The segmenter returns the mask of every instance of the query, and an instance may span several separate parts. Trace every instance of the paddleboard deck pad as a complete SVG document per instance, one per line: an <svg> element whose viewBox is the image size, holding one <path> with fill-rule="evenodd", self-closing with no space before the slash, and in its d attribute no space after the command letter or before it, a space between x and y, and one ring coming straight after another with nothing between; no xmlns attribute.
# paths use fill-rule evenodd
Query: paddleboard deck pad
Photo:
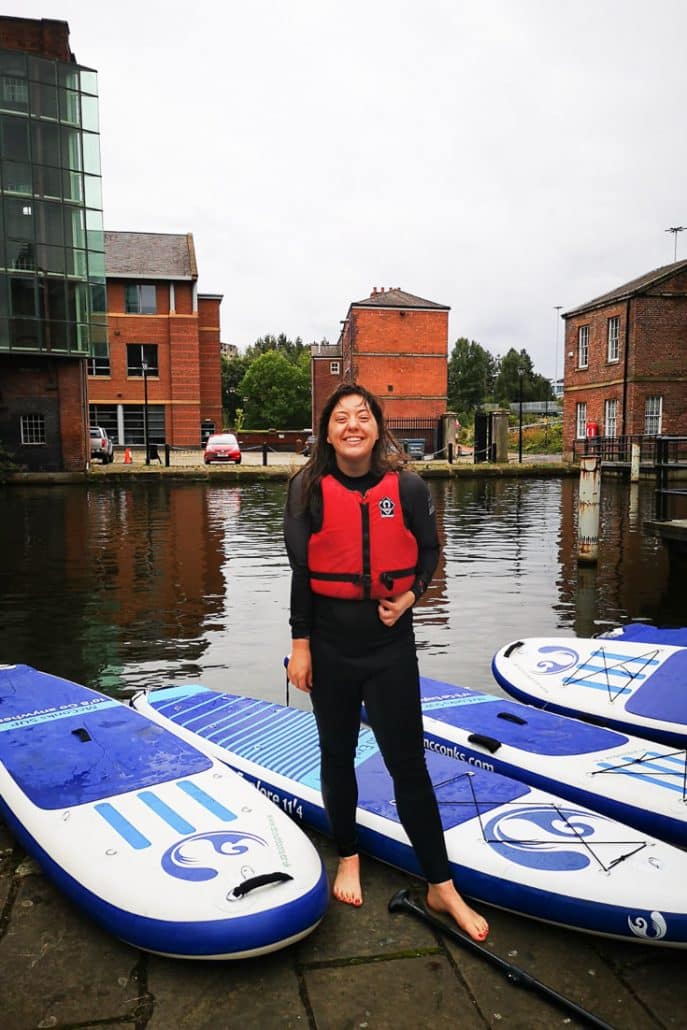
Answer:
<svg viewBox="0 0 687 1030"><path fill-rule="evenodd" d="M687 847L687 752L500 697L421 677L421 693L425 747L430 751L451 756L477 767L505 774L610 816L660 839Z"/></svg>
<svg viewBox="0 0 687 1030"><path fill-rule="evenodd" d="M12 832L60 889L110 932L135 947L175 957L199 959L242 958L273 951L301 938L316 928L328 905L329 889L320 856L305 834L246 780L187 741L116 700L25 665L0 667L0 811Z"/></svg>
<svg viewBox="0 0 687 1030"><path fill-rule="evenodd" d="M450 758L428 753L428 766L439 804L453 876L460 890L474 899L558 925L628 940L687 946L687 898L683 885L687 876L687 854L604 816L507 777L462 765ZM202 739L208 751L244 775L291 816L320 831L329 831L320 791L318 738L313 714L193 685L158 690L135 696L131 703L165 726L173 725L186 741ZM419 875L417 860L398 819L391 782L371 731L362 727L355 761L359 790L357 818L361 850L400 869Z"/></svg>
<svg viewBox="0 0 687 1030"><path fill-rule="evenodd" d="M687 747L687 648L618 639L552 638L528 638L509 643L495 654L492 663L493 674L505 691L520 700L559 713L593 721L605 726L680 748Z"/></svg>

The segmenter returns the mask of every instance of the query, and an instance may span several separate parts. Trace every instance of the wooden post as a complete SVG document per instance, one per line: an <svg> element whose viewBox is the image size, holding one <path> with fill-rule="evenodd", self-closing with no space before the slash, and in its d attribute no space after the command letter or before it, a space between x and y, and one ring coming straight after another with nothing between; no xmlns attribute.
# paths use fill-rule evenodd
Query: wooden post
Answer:
<svg viewBox="0 0 687 1030"><path fill-rule="evenodd" d="M585 563L596 563L598 559L598 541L600 510L600 483L601 479L600 464L598 457L587 456L580 459L580 478L578 504L578 561Z"/></svg>
<svg viewBox="0 0 687 1030"><path fill-rule="evenodd" d="M631 445L631 474L630 479L631 483L638 483L640 476L640 444L634 441Z"/></svg>

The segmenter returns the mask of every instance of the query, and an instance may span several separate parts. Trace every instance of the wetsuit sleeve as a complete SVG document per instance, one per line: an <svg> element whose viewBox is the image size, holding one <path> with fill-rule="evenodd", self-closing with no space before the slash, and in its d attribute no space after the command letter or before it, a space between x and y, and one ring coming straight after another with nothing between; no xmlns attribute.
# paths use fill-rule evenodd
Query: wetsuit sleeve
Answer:
<svg viewBox="0 0 687 1030"><path fill-rule="evenodd" d="M404 469L400 474L400 496L406 526L414 535L418 544L418 563L415 581L411 588L417 599L423 594L430 582L438 563L439 555L439 543L436 524L436 515L431 495L424 480L417 473Z"/></svg>
<svg viewBox="0 0 687 1030"><path fill-rule="evenodd" d="M309 511L303 511L301 500L301 486L300 477L296 476L290 481L284 517L284 536L288 558L292 570L290 600L290 622L292 640L310 637L312 601L307 563L307 552L311 529L311 521Z"/></svg>

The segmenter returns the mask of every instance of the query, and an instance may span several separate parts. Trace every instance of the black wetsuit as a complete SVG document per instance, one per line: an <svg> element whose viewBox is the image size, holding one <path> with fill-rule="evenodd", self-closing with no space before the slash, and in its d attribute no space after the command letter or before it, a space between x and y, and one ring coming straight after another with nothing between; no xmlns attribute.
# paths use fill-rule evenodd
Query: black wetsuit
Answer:
<svg viewBox="0 0 687 1030"><path fill-rule="evenodd" d="M394 781L395 798L401 820L429 883L441 883L451 878L438 808L424 758L419 690L419 678L411 608L391 627L385 627L378 617L376 600L349 601L312 593L306 564L309 535L321 528L322 504L315 500L305 512L301 502L301 475L291 481L285 515L285 538L292 574L290 622L294 639L310 637L313 680L311 698L319 732L321 752L321 776L324 801L339 853L343 857L358 853L355 812L358 795L354 761L363 701L386 765ZM419 555L413 592L419 597L427 587L437 563L439 551L434 511L426 483L415 473L405 470L400 473L400 494L405 524L417 539ZM337 471L332 474L346 487L364 494L382 478L371 473L353 479Z"/></svg>

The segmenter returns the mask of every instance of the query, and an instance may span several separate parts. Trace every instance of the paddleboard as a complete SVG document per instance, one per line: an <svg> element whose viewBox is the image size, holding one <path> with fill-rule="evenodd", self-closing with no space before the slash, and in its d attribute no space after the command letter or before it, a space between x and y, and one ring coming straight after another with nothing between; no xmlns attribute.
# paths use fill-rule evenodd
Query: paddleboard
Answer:
<svg viewBox="0 0 687 1030"><path fill-rule="evenodd" d="M617 638L631 641L657 643L683 647L687 646L687 627L665 628L657 627L643 623L628 623L597 635L601 638Z"/></svg>
<svg viewBox="0 0 687 1030"><path fill-rule="evenodd" d="M508 644L496 653L492 662L493 675L505 691L519 700L559 713L589 720L605 726L679 748L687 747L687 648L654 643L595 638L525 638Z"/></svg>
<svg viewBox="0 0 687 1030"><path fill-rule="evenodd" d="M558 925L627 940L687 946L687 853L585 808L504 776L457 763L454 759L428 753L428 765L439 803L453 875L460 890L474 899ZM313 714L193 685L162 689L135 696L131 703L164 726L173 726L187 742L202 739L209 753L233 766L291 816L320 831L328 832L320 787L317 731ZM421 875L417 860L398 819L392 786L371 730L362 727L355 761L359 788L357 818L361 850L406 872Z"/></svg>
<svg viewBox="0 0 687 1030"><path fill-rule="evenodd" d="M421 692L425 748L434 752L450 756L477 767L508 775L610 816L651 835L687 847L687 751L669 747L500 697L421 677Z"/></svg>
<svg viewBox="0 0 687 1030"><path fill-rule="evenodd" d="M242 777L180 737L114 699L24 665L0 666L0 811L11 831L60 889L107 930L133 946L169 956L197 959L238 959L276 950L304 937L316 927L327 908L329 893L325 871L316 849L300 829Z"/></svg>

